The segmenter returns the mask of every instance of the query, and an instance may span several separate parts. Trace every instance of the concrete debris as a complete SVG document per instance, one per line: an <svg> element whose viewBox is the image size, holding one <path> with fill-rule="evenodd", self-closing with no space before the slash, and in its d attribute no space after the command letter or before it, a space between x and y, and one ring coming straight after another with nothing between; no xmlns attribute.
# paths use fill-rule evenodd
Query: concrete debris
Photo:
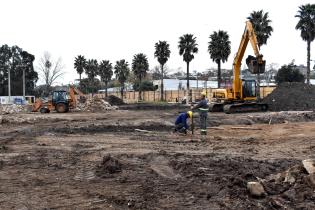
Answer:
<svg viewBox="0 0 315 210"><path fill-rule="evenodd" d="M0 114L2 115L9 114L24 113L28 112L29 108L29 106L27 105L21 105L11 104L9 105L0 105Z"/></svg>
<svg viewBox="0 0 315 210"><path fill-rule="evenodd" d="M309 174L315 174L315 160L313 159L307 159L302 161L304 167Z"/></svg>
<svg viewBox="0 0 315 210"><path fill-rule="evenodd" d="M265 195L265 191L263 186L258 182L248 182L247 184L247 188L252 196L260 197Z"/></svg>
<svg viewBox="0 0 315 210"><path fill-rule="evenodd" d="M307 176L307 178L309 182L309 184L313 186L315 189L315 174L311 174Z"/></svg>
<svg viewBox="0 0 315 210"><path fill-rule="evenodd" d="M253 116L254 115L248 115L248 117L252 122L252 124L257 123L271 124L275 124L293 122L301 122L314 121L315 119L315 112L311 111L283 111L279 112L271 112L265 113L261 115L257 115Z"/></svg>
<svg viewBox="0 0 315 210"><path fill-rule="evenodd" d="M32 124L38 122L47 120L47 118L45 116L41 115L31 115L27 116L9 115L3 115L5 116L0 116L0 124L16 124L27 123Z"/></svg>
<svg viewBox="0 0 315 210"><path fill-rule="evenodd" d="M78 103L76 109L74 110L79 111L84 111L97 112L107 110L116 110L119 108L116 106L111 106L108 102L101 98L93 97L92 99L88 99L85 103Z"/></svg>

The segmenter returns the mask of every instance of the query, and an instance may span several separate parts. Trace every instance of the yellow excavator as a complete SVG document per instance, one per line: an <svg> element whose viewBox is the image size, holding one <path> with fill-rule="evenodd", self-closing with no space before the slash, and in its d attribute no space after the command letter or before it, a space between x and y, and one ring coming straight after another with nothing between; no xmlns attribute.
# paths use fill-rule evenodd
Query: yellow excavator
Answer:
<svg viewBox="0 0 315 210"><path fill-rule="evenodd" d="M36 112L39 111L42 113L48 113L55 110L55 111L59 113L63 113L67 112L71 109L75 108L77 104L77 100L75 95L77 94L80 96L80 100L84 103L85 98L84 94L79 90L73 86L69 86L69 92L63 90L57 91L53 91L53 92L50 99L46 103L41 99L37 99L33 105L32 110L32 112Z"/></svg>
<svg viewBox="0 0 315 210"><path fill-rule="evenodd" d="M212 101L210 105L209 111L214 112L218 112L223 111L226 113L249 112L260 111L265 111L269 108L267 104L260 103L257 101L256 80L242 80L240 77L240 72L241 64L248 42L250 42L256 56L250 56L246 59L246 63L249 69L252 74L257 74L264 73L265 69L265 65L266 61L263 59L263 55L260 54L257 40L256 35L251 22L247 20L245 29L236 55L234 59L233 66L233 82L231 88L221 89L214 89L212 96Z"/></svg>

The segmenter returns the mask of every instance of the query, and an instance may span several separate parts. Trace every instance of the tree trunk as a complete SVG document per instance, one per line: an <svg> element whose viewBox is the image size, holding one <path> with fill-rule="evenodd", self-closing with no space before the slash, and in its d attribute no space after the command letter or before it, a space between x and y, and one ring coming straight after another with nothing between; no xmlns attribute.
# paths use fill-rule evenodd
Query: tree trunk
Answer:
<svg viewBox="0 0 315 210"><path fill-rule="evenodd" d="M217 77L218 87L219 89L221 86L221 62L219 59L217 63L218 65L218 73Z"/></svg>
<svg viewBox="0 0 315 210"><path fill-rule="evenodd" d="M186 104L189 104L190 99L191 95L190 92L189 77L189 62L186 62L187 66L187 85L186 100Z"/></svg>
<svg viewBox="0 0 315 210"><path fill-rule="evenodd" d="M140 75L139 80L139 91L138 100L141 101L142 100L142 96L141 93L142 93L141 88L141 83L142 79Z"/></svg>
<svg viewBox="0 0 315 210"><path fill-rule="evenodd" d="M164 85L163 82L164 74L163 70L164 72L163 65L161 65L161 88L160 86L161 90L161 101L165 100L164 99L164 95L163 97L164 91Z"/></svg>
<svg viewBox="0 0 315 210"><path fill-rule="evenodd" d="M124 84L121 84L121 98L123 101L123 96L124 88Z"/></svg>
<svg viewBox="0 0 315 210"><path fill-rule="evenodd" d="M81 86L81 75L83 74L79 74L79 83Z"/></svg>
<svg viewBox="0 0 315 210"><path fill-rule="evenodd" d="M311 43L308 39L307 44L307 84L310 84L310 45Z"/></svg>
<svg viewBox="0 0 315 210"><path fill-rule="evenodd" d="M108 90L107 92L108 86L108 81L105 81L105 97L108 97Z"/></svg>

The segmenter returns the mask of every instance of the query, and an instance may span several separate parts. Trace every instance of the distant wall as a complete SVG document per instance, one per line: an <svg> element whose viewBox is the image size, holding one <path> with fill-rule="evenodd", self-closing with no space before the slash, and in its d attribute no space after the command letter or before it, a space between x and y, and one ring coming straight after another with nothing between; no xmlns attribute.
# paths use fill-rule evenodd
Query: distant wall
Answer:
<svg viewBox="0 0 315 210"><path fill-rule="evenodd" d="M164 91L164 99L168 102L174 102L181 101L186 95L186 90L168 90ZM145 101L152 102L156 101L160 101L160 91L143 91L142 94L142 100ZM128 92L124 92L124 101L128 103L137 102L138 100L139 92L137 91L126 91ZM262 99L272 92L275 88L274 86L269 86L271 87L261 87L260 90L260 95ZM192 100L194 101L199 98L201 93L204 89L192 89ZM214 88L210 88L208 89L207 90L207 97L210 101L212 96L212 91L216 89ZM114 95L118 97L120 97L120 92L116 91L115 91L108 92L108 95ZM103 94L95 94L93 95L102 98L105 97L105 93ZM92 97L92 95L89 95L89 97Z"/></svg>

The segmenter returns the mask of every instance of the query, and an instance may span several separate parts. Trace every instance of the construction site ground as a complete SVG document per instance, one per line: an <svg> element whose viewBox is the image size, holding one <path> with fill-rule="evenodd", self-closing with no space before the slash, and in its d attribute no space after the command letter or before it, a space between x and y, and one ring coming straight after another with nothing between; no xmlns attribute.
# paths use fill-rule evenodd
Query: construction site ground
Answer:
<svg viewBox="0 0 315 210"><path fill-rule="evenodd" d="M301 164L302 159L314 158L315 150L315 114L311 112L277 112L237 114L229 115L222 113L209 113L207 136L202 140L197 129L194 135L173 134L173 123L180 110L171 108L170 110L114 110L95 113L85 112L56 113L44 114L37 113L0 115L0 209L150 209L315 209L315 195L313 191L294 188L294 192L285 190L268 194L260 198L250 196L245 183L285 171L291 167ZM198 114L195 114L196 128L198 127Z"/></svg>

